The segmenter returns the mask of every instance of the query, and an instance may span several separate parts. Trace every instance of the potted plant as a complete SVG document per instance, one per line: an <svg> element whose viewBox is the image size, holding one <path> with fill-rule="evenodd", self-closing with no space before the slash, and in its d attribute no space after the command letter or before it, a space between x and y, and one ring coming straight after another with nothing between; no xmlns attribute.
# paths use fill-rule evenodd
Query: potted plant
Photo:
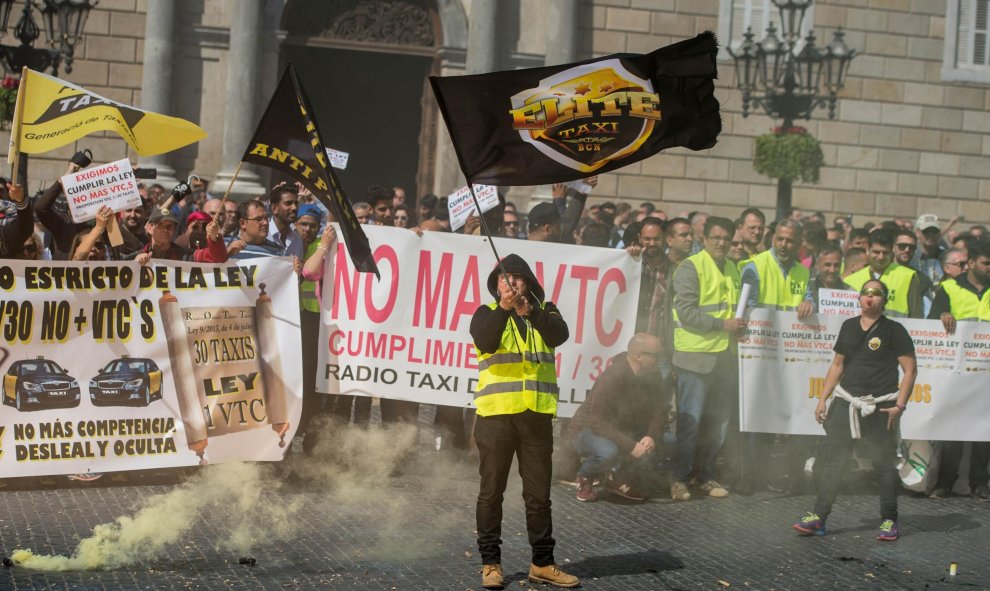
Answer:
<svg viewBox="0 0 990 591"><path fill-rule="evenodd" d="M0 84L0 122L4 129L8 129L13 119L19 84L19 79L7 73Z"/></svg>
<svg viewBox="0 0 990 591"><path fill-rule="evenodd" d="M817 183L819 179L819 170L823 163L823 155L820 144L805 128L795 126L786 128L776 127L770 132L756 138L754 169L764 176L785 181L796 181Z"/></svg>

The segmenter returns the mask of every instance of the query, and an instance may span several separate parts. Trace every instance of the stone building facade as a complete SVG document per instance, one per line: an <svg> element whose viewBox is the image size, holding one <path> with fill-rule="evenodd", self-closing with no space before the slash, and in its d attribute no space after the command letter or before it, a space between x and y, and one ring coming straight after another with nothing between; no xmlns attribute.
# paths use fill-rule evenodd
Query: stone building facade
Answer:
<svg viewBox="0 0 990 591"><path fill-rule="evenodd" d="M286 62L295 63L314 105L327 146L351 152L351 162L340 176L353 201L359 200L370 181L406 187L408 192L446 194L464 183L424 77L561 63L617 52L646 52L705 30L716 30L723 44L737 43L743 26L751 25L759 37L772 16L767 0L103 0L90 15L72 74L64 78L116 100L200 122L210 136L198 144L142 163L158 166L166 183L194 172L213 181L216 192L225 188ZM990 66L986 0L817 0L805 21L824 43L838 26L845 28L848 46L858 49L834 121L821 109L802 125L821 141L826 162L817 185L794 184L794 205L802 209L855 214L857 222L894 216L913 217L926 212L983 223L990 219ZM670 213L699 209L732 216L751 204L773 212L776 196L775 184L752 168L754 138L778 124L758 111L743 119L731 59L724 57L716 90L723 107L724 130L715 148L699 153L676 149L601 177L594 199L652 201ZM89 147L100 161L128 155L127 145L115 138L88 137L76 145L30 159L31 184L52 182L76 148ZM269 180L267 171L243 168L236 190L242 194L260 193ZM509 197L522 205L549 196L547 187L515 187Z"/></svg>

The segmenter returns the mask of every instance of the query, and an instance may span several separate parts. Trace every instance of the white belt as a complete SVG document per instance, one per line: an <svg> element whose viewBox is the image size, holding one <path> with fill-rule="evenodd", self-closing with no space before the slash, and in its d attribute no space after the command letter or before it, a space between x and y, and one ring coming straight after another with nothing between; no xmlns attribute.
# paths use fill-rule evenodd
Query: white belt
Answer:
<svg viewBox="0 0 990 591"><path fill-rule="evenodd" d="M869 395L857 397L850 394L837 384L833 392L835 396L849 402L849 409L850 431L853 439L860 439L861 435L860 422L860 416L866 417L874 413L878 403L885 402L897 399L898 392L877 396Z"/></svg>

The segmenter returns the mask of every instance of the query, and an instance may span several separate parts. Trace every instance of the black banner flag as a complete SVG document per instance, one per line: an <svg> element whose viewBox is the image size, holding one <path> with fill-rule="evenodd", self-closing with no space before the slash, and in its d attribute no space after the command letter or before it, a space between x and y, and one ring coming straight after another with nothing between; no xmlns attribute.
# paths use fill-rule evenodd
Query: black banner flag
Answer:
<svg viewBox="0 0 990 591"><path fill-rule="evenodd" d="M355 217L350 203L328 162L327 155L316 124L316 117L293 66L289 64L280 81L242 159L245 162L274 169L298 181L312 192L328 209L338 222L353 263L358 271L379 274L366 235Z"/></svg>
<svg viewBox="0 0 990 591"><path fill-rule="evenodd" d="M650 54L618 54L566 65L452 77L430 77L431 83L464 173L469 182L496 185L531 185L564 182L614 170L641 160L670 147L679 146L698 151L713 146L721 129L719 104L714 95L717 41L710 31L696 37L658 49Z"/></svg>

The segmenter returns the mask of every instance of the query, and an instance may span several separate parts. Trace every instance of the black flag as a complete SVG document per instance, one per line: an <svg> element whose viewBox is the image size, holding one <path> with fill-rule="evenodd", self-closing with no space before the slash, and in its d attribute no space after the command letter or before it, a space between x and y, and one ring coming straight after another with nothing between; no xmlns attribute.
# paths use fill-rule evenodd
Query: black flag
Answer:
<svg viewBox="0 0 990 591"><path fill-rule="evenodd" d="M674 145L697 150L713 147L721 128L719 104L714 96L717 44L714 34L707 32L692 39L679 42L644 55L618 54L566 65L453 77L430 77L431 83L464 173L469 182L496 185L531 185L564 182L607 172L644 159Z"/></svg>
<svg viewBox="0 0 990 591"><path fill-rule="evenodd" d="M316 196L334 216L339 224L351 259L357 270L379 274L366 235L354 215L351 205L327 160L327 155L316 124L315 115L293 66L289 64L280 81L245 153L241 159L245 162L271 168L300 182Z"/></svg>

